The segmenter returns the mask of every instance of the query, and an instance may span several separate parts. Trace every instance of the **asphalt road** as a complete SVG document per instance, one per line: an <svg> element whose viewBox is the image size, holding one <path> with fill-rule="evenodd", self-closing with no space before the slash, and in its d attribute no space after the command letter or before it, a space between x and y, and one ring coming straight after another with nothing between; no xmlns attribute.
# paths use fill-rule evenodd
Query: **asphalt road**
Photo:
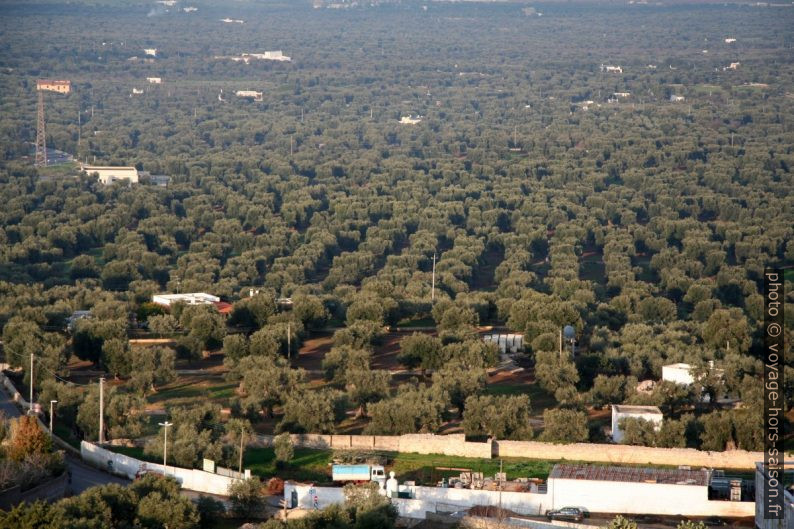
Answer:
<svg viewBox="0 0 794 529"><path fill-rule="evenodd" d="M79 494L89 487L111 483L117 483L123 485L128 485L130 481L98 470L86 464L82 460L66 451L66 461L68 469L71 473L71 490L73 494ZM19 409L6 392L4 388L0 388L0 409L4 412L6 417L19 417L21 413Z"/></svg>

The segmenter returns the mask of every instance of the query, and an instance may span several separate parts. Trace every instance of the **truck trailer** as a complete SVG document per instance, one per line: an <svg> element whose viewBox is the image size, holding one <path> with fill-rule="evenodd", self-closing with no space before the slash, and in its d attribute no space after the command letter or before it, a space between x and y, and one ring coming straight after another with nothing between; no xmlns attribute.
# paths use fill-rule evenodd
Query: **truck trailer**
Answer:
<svg viewBox="0 0 794 529"><path fill-rule="evenodd" d="M366 482L377 482L382 488L385 487L386 477L384 466L378 465L360 464L354 465L336 464L332 466L332 480L338 482L355 482L359 483Z"/></svg>

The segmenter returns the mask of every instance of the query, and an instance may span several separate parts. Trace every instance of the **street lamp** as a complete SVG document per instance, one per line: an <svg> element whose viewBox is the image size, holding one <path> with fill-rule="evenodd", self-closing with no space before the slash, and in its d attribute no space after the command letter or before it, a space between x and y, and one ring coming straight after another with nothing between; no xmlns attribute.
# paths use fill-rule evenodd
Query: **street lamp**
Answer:
<svg viewBox="0 0 794 529"><path fill-rule="evenodd" d="M164 475L167 475L167 428L174 424L167 421L163 423L157 423L164 428L164 442L163 453L164 453L163 457Z"/></svg>
<svg viewBox="0 0 794 529"><path fill-rule="evenodd" d="M52 436L53 434L54 436L53 423L53 404L57 403L59 401L55 400L51 400L50 403L50 411L49 424L49 428Z"/></svg>

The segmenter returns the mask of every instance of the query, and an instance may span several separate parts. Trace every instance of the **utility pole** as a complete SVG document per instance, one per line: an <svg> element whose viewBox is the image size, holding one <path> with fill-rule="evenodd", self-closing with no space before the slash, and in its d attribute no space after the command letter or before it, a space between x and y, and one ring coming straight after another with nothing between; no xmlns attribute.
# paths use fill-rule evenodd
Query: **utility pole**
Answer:
<svg viewBox="0 0 794 529"><path fill-rule="evenodd" d="M54 435L53 424L53 404L57 403L59 401L55 400L51 400L50 403L50 408L49 427L51 435Z"/></svg>
<svg viewBox="0 0 794 529"><path fill-rule="evenodd" d="M291 322L288 322L287 327L287 348L288 358L292 357L291 356Z"/></svg>
<svg viewBox="0 0 794 529"><path fill-rule="evenodd" d="M293 135L290 135L290 156L294 155L293 154Z"/></svg>
<svg viewBox="0 0 794 529"><path fill-rule="evenodd" d="M562 354L563 334L562 329L560 329L559 336L559 355L560 361L562 358Z"/></svg>
<svg viewBox="0 0 794 529"><path fill-rule="evenodd" d="M434 251L433 257L432 276L431 297L431 302L434 302L435 296L435 277L436 259L436 255Z"/></svg>
<svg viewBox="0 0 794 529"><path fill-rule="evenodd" d="M239 464L238 469L238 473L242 473L243 450L244 434L244 430L241 426L240 439Z"/></svg>
<svg viewBox="0 0 794 529"><path fill-rule="evenodd" d="M29 401L29 414L32 415L33 413L33 395L34 373L34 355L32 352L30 355L30 373L29 386L30 390Z"/></svg>
<svg viewBox="0 0 794 529"><path fill-rule="evenodd" d="M174 424L167 421L163 423L157 423L164 428L164 436L163 457L163 465L164 469L163 472L167 477L167 428Z"/></svg>
<svg viewBox="0 0 794 529"><path fill-rule="evenodd" d="M43 167L47 166L46 140L45 125L44 102L44 95L42 90L38 88L37 126L35 162L35 166L39 167Z"/></svg>
<svg viewBox="0 0 794 529"><path fill-rule="evenodd" d="M104 377L100 377L99 382L100 393L99 414L99 443L101 446L104 442L104 381Z"/></svg>

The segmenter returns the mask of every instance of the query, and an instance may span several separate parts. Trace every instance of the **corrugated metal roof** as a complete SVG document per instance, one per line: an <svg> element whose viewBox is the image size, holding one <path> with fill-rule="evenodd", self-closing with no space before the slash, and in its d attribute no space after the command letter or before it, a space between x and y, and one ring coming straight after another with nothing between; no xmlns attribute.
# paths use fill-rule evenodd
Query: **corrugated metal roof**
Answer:
<svg viewBox="0 0 794 529"><path fill-rule="evenodd" d="M588 465L556 464L548 478L600 481L672 484L708 486L708 471L702 470L661 469L654 468Z"/></svg>

